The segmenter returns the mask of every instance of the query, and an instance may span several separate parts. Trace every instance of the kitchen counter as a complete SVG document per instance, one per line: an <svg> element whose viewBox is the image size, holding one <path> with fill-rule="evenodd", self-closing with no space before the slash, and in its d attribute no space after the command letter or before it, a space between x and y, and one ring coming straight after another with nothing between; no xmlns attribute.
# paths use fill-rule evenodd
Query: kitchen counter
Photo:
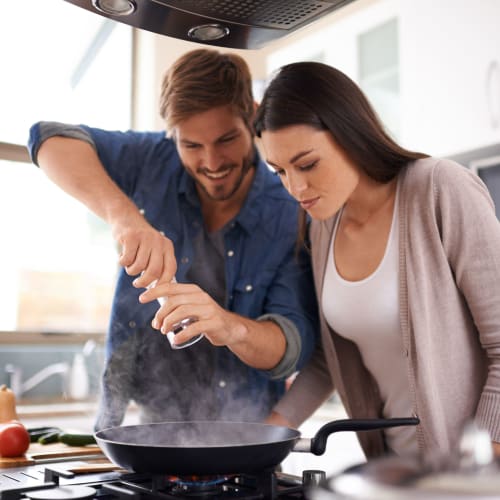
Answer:
<svg viewBox="0 0 500 500"><path fill-rule="evenodd" d="M27 427L50 426L54 426L62 428L66 430L77 430L83 433L92 433L97 407L97 402L68 402L66 403L55 403L24 405L26 404L17 405L16 409L20 420ZM124 425L131 425L139 423L137 408L131 404L124 421Z"/></svg>
<svg viewBox="0 0 500 500"><path fill-rule="evenodd" d="M52 402L48 403L26 404L18 404L16 408L19 418L35 418L49 416L58 416L83 415L94 414L98 404L94 402L59 402L55 403Z"/></svg>

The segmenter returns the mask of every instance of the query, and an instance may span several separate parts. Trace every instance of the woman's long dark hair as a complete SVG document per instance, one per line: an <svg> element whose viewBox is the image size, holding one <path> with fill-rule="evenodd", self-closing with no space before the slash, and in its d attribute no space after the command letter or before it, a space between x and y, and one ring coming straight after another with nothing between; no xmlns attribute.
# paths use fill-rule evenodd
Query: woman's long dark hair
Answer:
<svg viewBox="0 0 500 500"><path fill-rule="evenodd" d="M429 156L422 153L408 150L397 144L386 132L380 120L366 97L356 83L340 71L328 65L316 62L299 62L283 66L270 82L257 111L254 126L258 138L264 130L275 131L293 125L308 125L316 129L330 132L335 142L362 171L377 182L386 183L393 179L408 162Z"/></svg>
<svg viewBox="0 0 500 500"><path fill-rule="evenodd" d="M358 86L342 72L328 65L316 62L300 62L283 66L271 81L258 108L254 124L258 137L265 130L275 131L291 125L308 125L317 129L330 131L335 142L347 155L356 164L370 177L377 181L384 183L394 178L405 165L414 160L426 157L423 153L406 150L400 146L388 135L368 100Z"/></svg>

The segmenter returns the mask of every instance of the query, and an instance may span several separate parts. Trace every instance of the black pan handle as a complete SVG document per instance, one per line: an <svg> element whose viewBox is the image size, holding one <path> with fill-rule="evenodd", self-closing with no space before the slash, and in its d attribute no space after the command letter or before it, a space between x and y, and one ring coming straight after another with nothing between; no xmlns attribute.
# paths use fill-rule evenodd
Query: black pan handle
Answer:
<svg viewBox="0 0 500 500"><path fill-rule="evenodd" d="M347 419L331 421L322 426L311 440L310 452L316 455L322 455L325 451L328 437L331 433L342 431L366 431L399 426L418 425L420 421L415 417L410 418L373 419Z"/></svg>

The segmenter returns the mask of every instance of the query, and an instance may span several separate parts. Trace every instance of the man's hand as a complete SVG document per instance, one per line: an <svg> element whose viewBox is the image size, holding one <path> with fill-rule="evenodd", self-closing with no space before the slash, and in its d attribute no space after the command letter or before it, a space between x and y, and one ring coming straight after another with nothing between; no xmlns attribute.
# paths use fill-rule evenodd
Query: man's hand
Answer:
<svg viewBox="0 0 500 500"><path fill-rule="evenodd" d="M170 331L175 324L187 318L192 318L196 320L175 336L175 343L181 344L202 333L215 346L226 346L243 362L257 369L269 370L275 367L283 357L286 347L286 339L280 327L271 321L255 321L226 310L220 306L205 292L198 285L190 284L168 283L163 282L151 287L140 295L139 299L143 304L163 297L163 304L158 310L152 322L152 326L165 334Z"/></svg>
<svg viewBox="0 0 500 500"><path fill-rule="evenodd" d="M164 302L157 312L152 323L153 328L158 329L164 334L171 330L174 325L187 318L195 318L196 322L186 327L184 331L176 335L176 343L182 343L187 341L191 338L203 333L214 346L233 345L243 340L246 330L244 326L239 320L239 316L227 311L221 307L205 292L199 286L192 284L164 283L157 283L154 287L149 289L140 296L140 302L148 302L160 298L165 298Z"/></svg>
<svg viewBox="0 0 500 500"><path fill-rule="evenodd" d="M132 276L139 275L133 283L136 288L145 288L155 281L159 284L171 281L175 274L177 266L172 242L148 223L138 211L134 216L128 216L113 223L112 228L113 236L122 249L119 259L119 264L123 266L128 274Z"/></svg>

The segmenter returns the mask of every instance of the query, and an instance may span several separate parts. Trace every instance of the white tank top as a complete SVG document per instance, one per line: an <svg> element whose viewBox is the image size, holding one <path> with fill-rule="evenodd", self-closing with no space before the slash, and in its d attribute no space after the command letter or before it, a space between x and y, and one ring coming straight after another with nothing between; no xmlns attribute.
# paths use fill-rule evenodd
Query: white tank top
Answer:
<svg viewBox="0 0 500 500"><path fill-rule="evenodd" d="M407 371L399 320L399 294L398 269L399 253L398 244L399 238L397 210L399 188L396 193L392 223L384 255L377 269L368 277L359 281L347 281L338 274L334 259L334 243L340 218L339 216L332 236L322 295L322 304L326 321L335 332L355 343L360 351L364 364L373 376L377 383L384 402L383 413L385 418L411 416L412 412ZM386 439L390 449L397 454L404 455L417 453L416 431L414 426L404 426L385 430Z"/></svg>

